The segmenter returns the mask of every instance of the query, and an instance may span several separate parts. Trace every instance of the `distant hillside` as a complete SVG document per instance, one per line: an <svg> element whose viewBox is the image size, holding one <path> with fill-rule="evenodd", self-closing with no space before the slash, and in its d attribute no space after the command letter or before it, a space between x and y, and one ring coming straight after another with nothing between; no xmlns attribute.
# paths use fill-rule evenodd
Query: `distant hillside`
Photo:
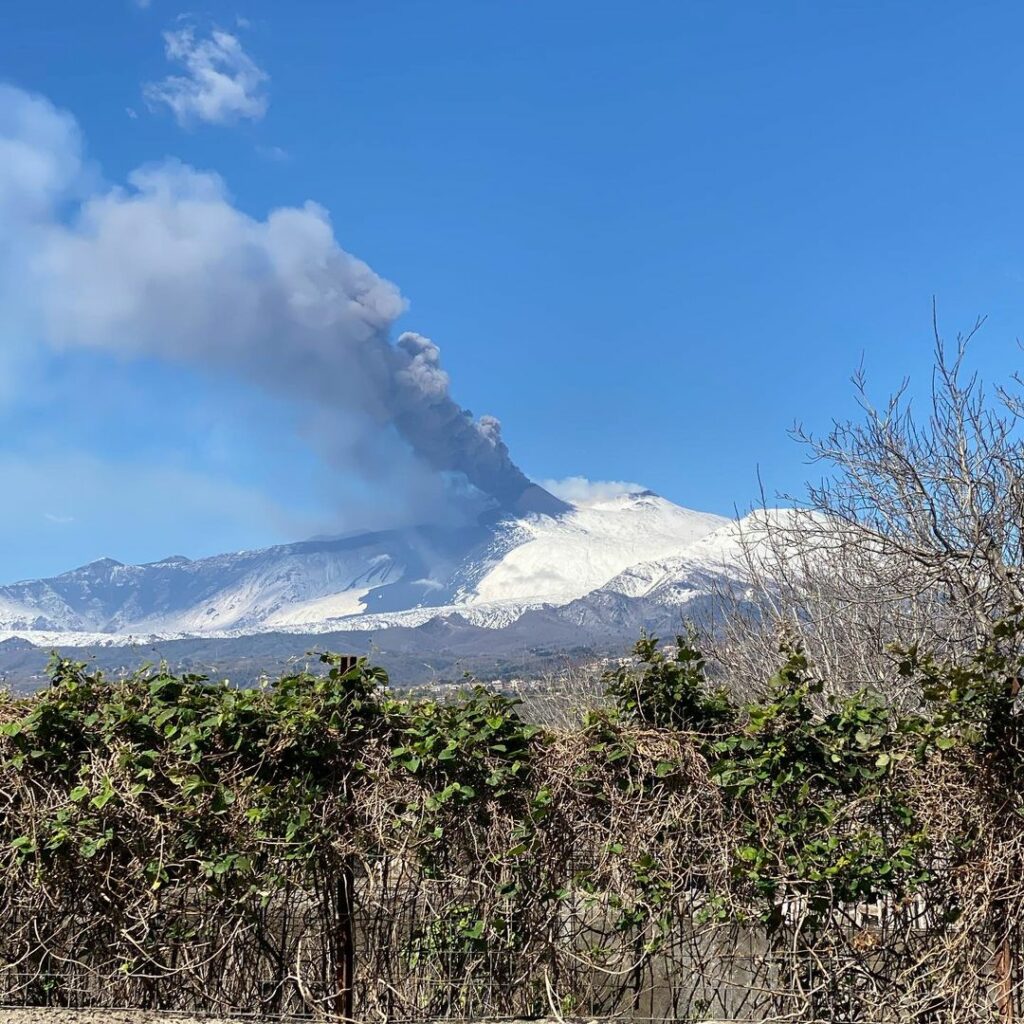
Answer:
<svg viewBox="0 0 1024 1024"><path fill-rule="evenodd" d="M459 528L425 527L316 540L196 560L175 556L144 565L128 565L106 558L55 577L0 586L0 672L17 681L35 678L49 648L71 649L112 668L164 656L180 665L242 674L271 671L313 647L386 654L396 678L414 681L467 668L493 675L511 659L536 666L563 655L617 651L641 626L670 631L707 604L736 573L737 525L721 517L682 508L649 491L635 491L597 502L570 506L553 514L532 512Z"/></svg>

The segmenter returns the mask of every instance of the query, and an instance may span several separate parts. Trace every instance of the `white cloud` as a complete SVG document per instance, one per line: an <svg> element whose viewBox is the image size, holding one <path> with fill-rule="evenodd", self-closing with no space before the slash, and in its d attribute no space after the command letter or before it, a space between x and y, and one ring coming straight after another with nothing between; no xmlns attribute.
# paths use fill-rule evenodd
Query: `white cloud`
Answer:
<svg viewBox="0 0 1024 1024"><path fill-rule="evenodd" d="M578 505L587 505L596 504L629 494L633 494L647 490L643 485L624 481L596 481L580 476L574 476L561 479L552 479L540 481L540 486L562 500Z"/></svg>
<svg viewBox="0 0 1024 1024"><path fill-rule="evenodd" d="M75 521L75 517L66 515L61 515L48 512L43 512L43 518L48 522L59 525L65 525L73 523Z"/></svg>
<svg viewBox="0 0 1024 1024"><path fill-rule="evenodd" d="M164 33L167 60L183 66L184 74L170 75L161 81L144 86L144 96L153 105L165 104L170 108L181 125L186 126L198 121L216 124L230 123L242 119L260 120L269 106L265 88L269 77L244 50L237 36L215 28L207 38L197 37L194 27L188 26Z"/></svg>
<svg viewBox="0 0 1024 1024"><path fill-rule="evenodd" d="M35 319L30 300L34 286L34 262L59 205L83 190L86 173L79 129L74 119L44 98L0 83L0 410L15 403L21 395L46 383L36 377L37 354L33 342Z"/></svg>
<svg viewBox="0 0 1024 1024"><path fill-rule="evenodd" d="M71 190L82 172L82 142L77 124L70 115L57 109L47 99L0 83L0 223L5 229L12 224L21 224L49 214L53 206Z"/></svg>

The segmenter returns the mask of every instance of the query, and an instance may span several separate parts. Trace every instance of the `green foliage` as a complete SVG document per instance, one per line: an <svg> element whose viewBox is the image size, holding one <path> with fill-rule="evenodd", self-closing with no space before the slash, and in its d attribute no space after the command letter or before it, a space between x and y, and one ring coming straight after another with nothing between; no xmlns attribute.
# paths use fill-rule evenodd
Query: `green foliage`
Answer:
<svg viewBox="0 0 1024 1024"><path fill-rule="evenodd" d="M748 708L746 725L741 731L712 743L712 772L744 823L745 842L736 851L735 873L764 901L761 916L771 926L779 924L783 898L803 898L809 926L819 925L830 908L838 904L872 901L884 895L904 895L929 881L928 841L915 822L914 813L894 774L897 766L907 755L906 730L894 721L891 711L877 696L862 691L819 714L811 700L821 696L823 684L809 673L805 656L791 649L770 684L767 699Z"/></svg>
<svg viewBox="0 0 1024 1024"><path fill-rule="evenodd" d="M441 790L434 799L473 800L478 793L500 798L522 788L527 778L532 751L532 742L541 730L523 722L517 710L520 703L476 685L459 701L395 701L388 706L392 719L392 729L401 742L390 751L394 760L410 773L428 781Z"/></svg>
<svg viewBox="0 0 1024 1024"><path fill-rule="evenodd" d="M783 923L787 906L799 901L807 929L823 928L836 907L888 897L902 900L934 883L936 841L947 851L968 851L976 824L966 823L962 835L930 836L911 795L908 771L934 758L995 763L1012 802L1022 790L1021 721L1016 714L1019 622L999 625L994 643L958 663L940 664L907 651L900 672L921 686L922 710L900 715L871 691L831 700L800 650L786 650L764 698L741 709L710 683L693 639L680 637L669 654L645 634L634 647L634 661L609 674L607 687L616 709L587 716L573 758L559 763L554 753L565 737L523 722L516 702L477 686L449 701L408 699L390 693L383 670L324 654L320 672L300 671L261 689L244 690L156 667L115 682L70 661L55 661L52 686L35 698L3 705L0 750L11 802L0 830L0 844L25 884L46 886L77 877L107 879L154 895L174 886L253 912L297 879L321 885L357 855L365 865L397 854L427 879L473 876L473 902L457 901L409 946L410 957L509 949L523 940L522 916L539 903L606 896L617 927L651 953L674 926L682 905L678 873L661 859L657 846L638 847L615 810L637 802L668 822L649 842L671 845L674 807L701 785L701 798L719 802L730 860L720 876L713 863L688 865L689 884L703 889L706 913L717 920L758 918L773 930ZM583 815L590 859L570 866L560 853L578 822ZM499 837L481 850L479 837Z"/></svg>
<svg viewBox="0 0 1024 1024"><path fill-rule="evenodd" d="M916 648L904 651L899 666L900 676L916 684L931 710L929 742L940 750L948 750L961 743L1002 758L1004 765L1016 764L1024 747L1024 717L1018 715L1024 671L1020 652L1024 631L1024 619L1014 616L993 624L991 640L962 661L945 662L921 656Z"/></svg>
<svg viewBox="0 0 1024 1024"><path fill-rule="evenodd" d="M735 710L725 689L710 690L707 683L704 658L696 647L693 637L677 636L675 649L670 656L660 650L658 637L644 633L634 646L634 663L622 665L606 675L606 692L625 721L657 728L710 732L729 726L735 718Z"/></svg>
<svg viewBox="0 0 1024 1024"><path fill-rule="evenodd" d="M60 873L115 847L121 821L133 814L182 823L175 835L180 848L165 851L163 861L143 860L153 890L192 872L220 890L235 882L239 898L244 898L263 844L277 844L282 859L309 860L318 846L315 805L327 797L344 800L361 769L360 752L365 734L379 723L379 691L386 681L384 673L361 662L347 670L335 655L323 655L326 673L304 672L281 679L270 690L241 690L194 675L175 676L163 668L142 671L116 684L67 660L54 662L52 686L29 705L28 713L0 727L9 747L11 763L27 782L67 787L67 803L36 823L35 837L17 836L10 843L24 858L34 857L41 869ZM238 821L237 798L243 791L246 797L243 821ZM239 845L256 845L255 852L245 853ZM138 849L121 852L142 856Z"/></svg>

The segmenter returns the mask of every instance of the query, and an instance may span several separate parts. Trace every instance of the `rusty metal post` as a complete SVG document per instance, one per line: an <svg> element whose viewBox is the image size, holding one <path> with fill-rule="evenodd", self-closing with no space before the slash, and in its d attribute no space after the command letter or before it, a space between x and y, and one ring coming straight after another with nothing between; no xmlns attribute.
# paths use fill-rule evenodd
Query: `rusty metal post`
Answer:
<svg viewBox="0 0 1024 1024"><path fill-rule="evenodd" d="M337 994L335 1001L335 1015L339 1020L354 1021L355 946L354 877L353 854L347 854L343 859L340 874L336 887L336 976L335 983ZM339 668L343 674L355 669L359 658L353 655L341 656ZM346 780L345 789L345 801L347 806L351 806L351 794Z"/></svg>
<svg viewBox="0 0 1024 1024"><path fill-rule="evenodd" d="M997 1007L1001 1024L1014 1024L1015 1019L1014 994L1014 959L1008 930L1004 935L997 951L995 963Z"/></svg>
<svg viewBox="0 0 1024 1024"><path fill-rule="evenodd" d="M354 875L351 856L347 856L344 861L337 887L337 971L336 984L337 994L335 1012L338 1018L347 1021L354 1021L355 944L354 929L355 925L354 902Z"/></svg>

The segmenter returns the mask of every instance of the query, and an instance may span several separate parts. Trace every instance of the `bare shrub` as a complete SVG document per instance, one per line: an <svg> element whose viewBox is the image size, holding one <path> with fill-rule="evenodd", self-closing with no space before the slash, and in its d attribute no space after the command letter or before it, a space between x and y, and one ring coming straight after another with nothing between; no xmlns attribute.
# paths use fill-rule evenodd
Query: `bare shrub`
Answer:
<svg viewBox="0 0 1024 1024"><path fill-rule="evenodd" d="M576 729L587 713L607 707L608 701L605 692L606 683L604 677L606 666L600 662L581 663L567 663L561 670L544 672L529 680L513 680L504 687L504 691L522 701L520 710L524 720L557 729Z"/></svg>
<svg viewBox="0 0 1024 1024"><path fill-rule="evenodd" d="M967 348L982 322L947 346L933 321L935 356L926 415L913 413L907 381L880 407L870 402L863 368L852 377L862 418L837 423L820 437L797 426L792 434L823 473L801 499L783 496L794 508L782 511L762 507L739 525L740 585L722 590L726 613L704 630L711 653L729 678L765 678L785 637L801 642L823 676L842 689L889 680L899 650L913 648L939 655L955 655L991 637L991 624L1024 604L1024 537L1024 441L1021 430L1024 395L1018 377L989 393L966 365Z"/></svg>

